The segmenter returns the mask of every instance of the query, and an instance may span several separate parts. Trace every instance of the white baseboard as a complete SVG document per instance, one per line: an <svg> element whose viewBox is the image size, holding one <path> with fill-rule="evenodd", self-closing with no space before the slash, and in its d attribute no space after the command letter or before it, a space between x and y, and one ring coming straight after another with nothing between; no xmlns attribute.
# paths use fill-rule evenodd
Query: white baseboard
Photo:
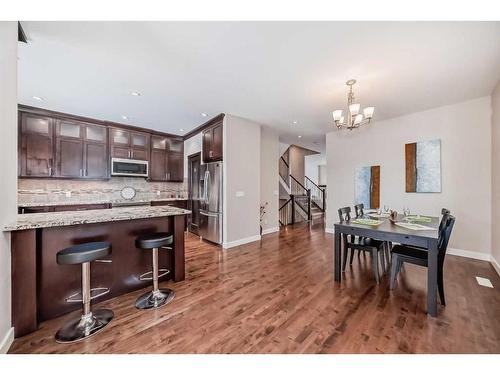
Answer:
<svg viewBox="0 0 500 375"><path fill-rule="evenodd" d="M498 261L492 256L494 255L491 255L491 259L490 262L498 274L499 276L500 274L500 265Z"/></svg>
<svg viewBox="0 0 500 375"><path fill-rule="evenodd" d="M473 251L466 250L453 248L448 248L447 250L447 254L450 255L454 255L469 258L486 261L490 261L492 259L491 258L490 254L486 253L482 253Z"/></svg>
<svg viewBox="0 0 500 375"><path fill-rule="evenodd" d="M4 354L7 353L14 339L14 327L11 327L6 333L3 339L1 340L0 345L0 354Z"/></svg>
<svg viewBox="0 0 500 375"><path fill-rule="evenodd" d="M245 244L261 240L261 236L260 235L256 235L256 236L249 237L234 241L228 242L224 242L221 246L225 249L227 249Z"/></svg>
<svg viewBox="0 0 500 375"><path fill-rule="evenodd" d="M325 228L325 232L327 233L334 234L334 228Z"/></svg>
<svg viewBox="0 0 500 375"><path fill-rule="evenodd" d="M271 228L265 229L262 231L262 235L264 235L274 233L279 231L279 227L275 227Z"/></svg>

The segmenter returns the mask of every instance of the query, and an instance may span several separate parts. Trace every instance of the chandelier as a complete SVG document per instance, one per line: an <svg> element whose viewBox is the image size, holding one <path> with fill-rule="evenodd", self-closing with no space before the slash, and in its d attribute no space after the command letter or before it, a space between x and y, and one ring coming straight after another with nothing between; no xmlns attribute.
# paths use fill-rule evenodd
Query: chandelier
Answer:
<svg viewBox="0 0 500 375"><path fill-rule="evenodd" d="M347 87L349 85L348 101L347 120L343 115L343 110L334 110L332 113L334 121L338 129L342 129L345 128L351 130L358 128L363 125L370 123L373 117L374 111L374 107L367 107L363 109L362 113L360 113L360 104L355 102L355 99L353 90L353 86L357 80L351 79L346 82Z"/></svg>

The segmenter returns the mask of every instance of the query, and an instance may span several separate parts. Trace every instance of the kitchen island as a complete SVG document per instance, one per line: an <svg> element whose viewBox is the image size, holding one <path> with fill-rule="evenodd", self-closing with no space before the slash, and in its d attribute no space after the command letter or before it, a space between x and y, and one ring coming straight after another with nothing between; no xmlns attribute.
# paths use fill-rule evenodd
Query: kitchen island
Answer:
<svg viewBox="0 0 500 375"><path fill-rule="evenodd" d="M174 236L173 250L159 251L159 265L171 272L160 281L170 278L176 281L180 281L185 279L184 230L185 217L190 211L169 206L141 206L139 207L123 207L98 210L55 212L18 215L16 221L6 226L3 231L11 231L12 271L12 324L15 328L15 336L19 337L37 329L39 322L50 319L81 308L81 304L65 302L66 297L81 291L81 273L79 265L58 265L56 261L57 252L67 247L77 244L96 241L108 241L112 246L111 263L93 263L91 269L91 288L106 287L111 291L93 302L97 302L149 286L150 281L139 281L139 275L151 270L151 253L135 248L135 238L140 235L155 232L171 232Z"/></svg>

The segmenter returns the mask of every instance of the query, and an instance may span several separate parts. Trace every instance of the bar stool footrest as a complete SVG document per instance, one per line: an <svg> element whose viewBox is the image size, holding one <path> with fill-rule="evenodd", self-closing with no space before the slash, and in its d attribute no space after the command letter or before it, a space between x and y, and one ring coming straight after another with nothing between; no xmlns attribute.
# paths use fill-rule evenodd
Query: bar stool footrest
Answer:
<svg viewBox="0 0 500 375"><path fill-rule="evenodd" d="M98 288L92 288L90 291L90 299L92 302L92 300L107 294L110 292L110 288L100 287ZM79 303L83 302L82 293L83 292L78 292L76 293L71 295L64 300L68 303Z"/></svg>
<svg viewBox="0 0 500 375"><path fill-rule="evenodd" d="M153 279L152 275L153 271L149 271L145 273L144 273L139 276L139 280L142 281L149 281L153 280ZM170 270L166 269L159 269L160 274L159 272L158 278L165 276L170 273ZM152 276L147 276L150 275Z"/></svg>

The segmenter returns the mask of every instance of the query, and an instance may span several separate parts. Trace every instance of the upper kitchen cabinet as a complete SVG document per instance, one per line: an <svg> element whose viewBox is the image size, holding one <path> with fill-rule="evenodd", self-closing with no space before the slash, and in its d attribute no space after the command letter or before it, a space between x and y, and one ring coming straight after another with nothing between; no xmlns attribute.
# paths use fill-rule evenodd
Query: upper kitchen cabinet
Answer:
<svg viewBox="0 0 500 375"><path fill-rule="evenodd" d="M104 126L92 124L72 120L56 119L56 177L71 178L79 178L100 179L109 177L109 168L107 133L107 128Z"/></svg>
<svg viewBox="0 0 500 375"><path fill-rule="evenodd" d="M52 176L54 172L53 157L54 153L53 142L53 130L54 122L52 118L41 115L29 113L20 113L19 119L20 123L19 164L19 177L48 177Z"/></svg>
<svg viewBox="0 0 500 375"><path fill-rule="evenodd" d="M157 181L167 181L176 182L183 181L183 142L182 138L164 137L163 136L151 135L151 142L150 175L150 180Z"/></svg>
<svg viewBox="0 0 500 375"><path fill-rule="evenodd" d="M203 161L208 162L221 161L223 157L223 124L221 120L215 124L202 132L203 146Z"/></svg>
<svg viewBox="0 0 500 375"><path fill-rule="evenodd" d="M118 128L110 128L111 157L116 158L142 160L149 160L150 142L150 135L146 133L131 131Z"/></svg>

